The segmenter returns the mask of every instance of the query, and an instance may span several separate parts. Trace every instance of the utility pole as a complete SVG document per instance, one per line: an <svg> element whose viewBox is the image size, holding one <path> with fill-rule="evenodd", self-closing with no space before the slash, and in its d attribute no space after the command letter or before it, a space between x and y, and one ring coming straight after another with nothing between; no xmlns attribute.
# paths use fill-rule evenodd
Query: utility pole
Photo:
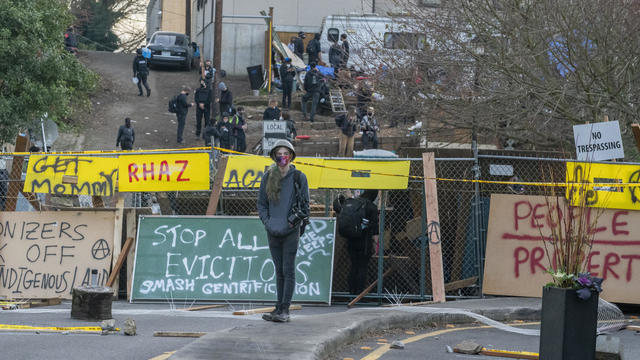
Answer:
<svg viewBox="0 0 640 360"><path fill-rule="evenodd" d="M273 38L273 7L269 7L269 23L268 30L269 34L268 39L269 39L268 50L268 62L267 66L268 70L268 78L267 91L270 95L271 91L272 79L272 68L273 58L272 60L273 54L272 48Z"/></svg>
<svg viewBox="0 0 640 360"><path fill-rule="evenodd" d="M222 26L222 22L223 0L215 0L215 8L214 31L214 67L216 70L216 74L220 74L221 64L221 48Z"/></svg>
<svg viewBox="0 0 640 360"><path fill-rule="evenodd" d="M185 0L185 34L191 38L191 1L189 0Z"/></svg>

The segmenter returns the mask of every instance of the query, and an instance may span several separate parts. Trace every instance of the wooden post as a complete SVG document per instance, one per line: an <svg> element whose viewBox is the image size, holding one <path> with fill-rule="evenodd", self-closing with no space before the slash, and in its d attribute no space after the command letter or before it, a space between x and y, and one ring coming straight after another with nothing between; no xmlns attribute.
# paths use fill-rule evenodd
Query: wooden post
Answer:
<svg viewBox="0 0 640 360"><path fill-rule="evenodd" d="M364 290L355 298L350 302L348 303L347 307L349 308L351 307L358 302L365 296L378 284L379 279L377 279ZM387 270L382 276L382 278L383 278L389 274L394 270L394 264L392 263L390 267Z"/></svg>
<svg viewBox="0 0 640 360"><path fill-rule="evenodd" d="M636 123L632 124L631 123L631 127L633 135L635 140L636 146L638 149L639 152L640 150L640 125Z"/></svg>
<svg viewBox="0 0 640 360"><path fill-rule="evenodd" d="M206 215L215 215L220 197L226 169L226 165L228 160L228 156L222 156L219 161L217 171L214 180L213 186L210 197L206 213Z"/></svg>
<svg viewBox="0 0 640 360"><path fill-rule="evenodd" d="M423 153L424 180L427 214L427 238L429 242L430 264L433 300L437 302L445 302L444 280L440 229L437 194L437 188L434 152Z"/></svg>
<svg viewBox="0 0 640 360"><path fill-rule="evenodd" d="M108 287L112 287L119 273L120 269L126 258L134 240L132 237L128 237L119 255L116 263L112 269L108 280L106 286Z"/></svg>
<svg viewBox="0 0 640 360"><path fill-rule="evenodd" d="M223 0L215 0L215 9L214 32L214 58L213 60L215 69L217 74L219 74L221 69L221 52L222 30L223 2ZM216 81L214 78L214 82Z"/></svg>
<svg viewBox="0 0 640 360"><path fill-rule="evenodd" d="M114 268L121 251L122 241L123 211L124 213L124 197L122 193L115 193L116 201L116 210L115 215L114 230L112 262L112 268ZM112 287L114 296L117 297L119 285L117 280L114 280L114 286Z"/></svg>
<svg viewBox="0 0 640 360"><path fill-rule="evenodd" d="M269 34L268 53L268 65L267 63L268 71L268 82L267 91L270 95L271 92L272 76L273 51L272 53L273 31L273 7L269 7L269 23L268 30Z"/></svg>

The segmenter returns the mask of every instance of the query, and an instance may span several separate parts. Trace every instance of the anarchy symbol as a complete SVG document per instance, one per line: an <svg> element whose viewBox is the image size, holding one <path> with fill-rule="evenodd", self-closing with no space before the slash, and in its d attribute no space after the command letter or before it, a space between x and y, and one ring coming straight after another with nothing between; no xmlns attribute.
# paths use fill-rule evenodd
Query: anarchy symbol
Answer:
<svg viewBox="0 0 640 360"><path fill-rule="evenodd" d="M432 221L432 222L428 224L427 229L428 238L430 243L434 245L436 245L440 243L440 225L437 221Z"/></svg>
<svg viewBox="0 0 640 360"><path fill-rule="evenodd" d="M99 239L93 244L92 249L92 255L94 259L100 260L104 259L108 256L109 256L111 252L108 243L103 239Z"/></svg>

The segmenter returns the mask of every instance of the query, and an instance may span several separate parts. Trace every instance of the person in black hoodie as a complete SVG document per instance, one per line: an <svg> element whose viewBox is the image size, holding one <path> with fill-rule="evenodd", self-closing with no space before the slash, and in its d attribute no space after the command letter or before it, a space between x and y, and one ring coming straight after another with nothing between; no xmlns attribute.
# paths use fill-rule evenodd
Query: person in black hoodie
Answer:
<svg viewBox="0 0 640 360"><path fill-rule="evenodd" d="M320 51L321 53L320 40L321 36L320 33L315 33L314 37L307 45L308 60L309 64L313 63L317 64L320 60Z"/></svg>
<svg viewBox="0 0 640 360"><path fill-rule="evenodd" d="M225 112L230 114L233 102L233 97L231 92L228 88L224 82L219 82L218 88L220 91L220 95L218 99L219 104L219 108L220 114L225 113Z"/></svg>
<svg viewBox="0 0 640 360"><path fill-rule="evenodd" d="M131 124L131 120L128 116L125 120L125 124L120 126L117 136L116 147L120 145L122 150L132 150L133 145L135 141L135 133L133 128Z"/></svg>
<svg viewBox="0 0 640 360"><path fill-rule="evenodd" d="M306 94L302 96L302 109L303 117L306 121L307 105L310 100L311 102L310 122L313 122L320 96L322 76L321 75L316 68L316 63L310 63L310 70L306 73L304 81L304 89L306 92Z"/></svg>
<svg viewBox="0 0 640 360"><path fill-rule="evenodd" d="M134 59L133 66L133 76L138 78L137 86L139 91L138 96L143 96L142 84L144 86L147 92L147 97L150 96L150 88L147 82L148 72L149 74L147 59L143 57L142 53L142 49L138 48L136 51L137 55Z"/></svg>
<svg viewBox="0 0 640 360"><path fill-rule="evenodd" d="M281 111L277 106L277 101L274 97L269 100L268 106L265 110L263 114L263 120L279 120L280 118Z"/></svg>
<svg viewBox="0 0 640 360"><path fill-rule="evenodd" d="M279 71L282 85L283 95L282 100L283 108L289 108L291 105L291 98L293 90L293 83L296 72L295 68L291 63L291 59L288 57L284 59L284 62L281 66Z"/></svg>
<svg viewBox="0 0 640 360"><path fill-rule="evenodd" d="M188 103L188 96L191 90L188 86L183 86L181 92L177 98L177 111L176 113L178 125L177 128L177 140L178 144L183 144L183 133L186 121L186 117L188 112L189 107L193 106L195 103Z"/></svg>
<svg viewBox="0 0 640 360"><path fill-rule="evenodd" d="M232 140L233 129L233 125L229 121L229 113L223 112L220 117L220 120L217 122L216 127L219 133L220 147L227 149L232 150L231 140Z"/></svg>
<svg viewBox="0 0 640 360"><path fill-rule="evenodd" d="M300 60L303 60L304 47L304 43L303 39L305 39L306 35L304 32L300 31L297 36L294 40L294 54L300 58Z"/></svg>
<svg viewBox="0 0 640 360"><path fill-rule="evenodd" d="M212 95L211 89L207 85L206 79L200 79L200 88L197 89L195 93L195 101L197 105L196 110L196 136L199 137L201 133L202 125L202 119L204 116L204 128L211 122L210 117L210 106Z"/></svg>

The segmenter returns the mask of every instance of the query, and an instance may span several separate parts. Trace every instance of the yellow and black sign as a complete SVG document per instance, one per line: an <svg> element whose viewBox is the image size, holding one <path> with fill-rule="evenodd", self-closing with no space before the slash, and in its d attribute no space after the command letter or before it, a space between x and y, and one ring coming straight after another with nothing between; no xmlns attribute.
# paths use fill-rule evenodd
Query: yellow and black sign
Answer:
<svg viewBox="0 0 640 360"><path fill-rule="evenodd" d="M209 154L203 153L186 153L179 154L122 155L118 158L119 178L119 191L124 192L151 191L187 191L210 190Z"/></svg>
<svg viewBox="0 0 640 360"><path fill-rule="evenodd" d="M640 210L640 167L636 165L591 163L583 162L567 162L566 179L568 184L566 188L566 196L573 206L585 205L591 207L618 209ZM638 186L630 185L637 182Z"/></svg>

